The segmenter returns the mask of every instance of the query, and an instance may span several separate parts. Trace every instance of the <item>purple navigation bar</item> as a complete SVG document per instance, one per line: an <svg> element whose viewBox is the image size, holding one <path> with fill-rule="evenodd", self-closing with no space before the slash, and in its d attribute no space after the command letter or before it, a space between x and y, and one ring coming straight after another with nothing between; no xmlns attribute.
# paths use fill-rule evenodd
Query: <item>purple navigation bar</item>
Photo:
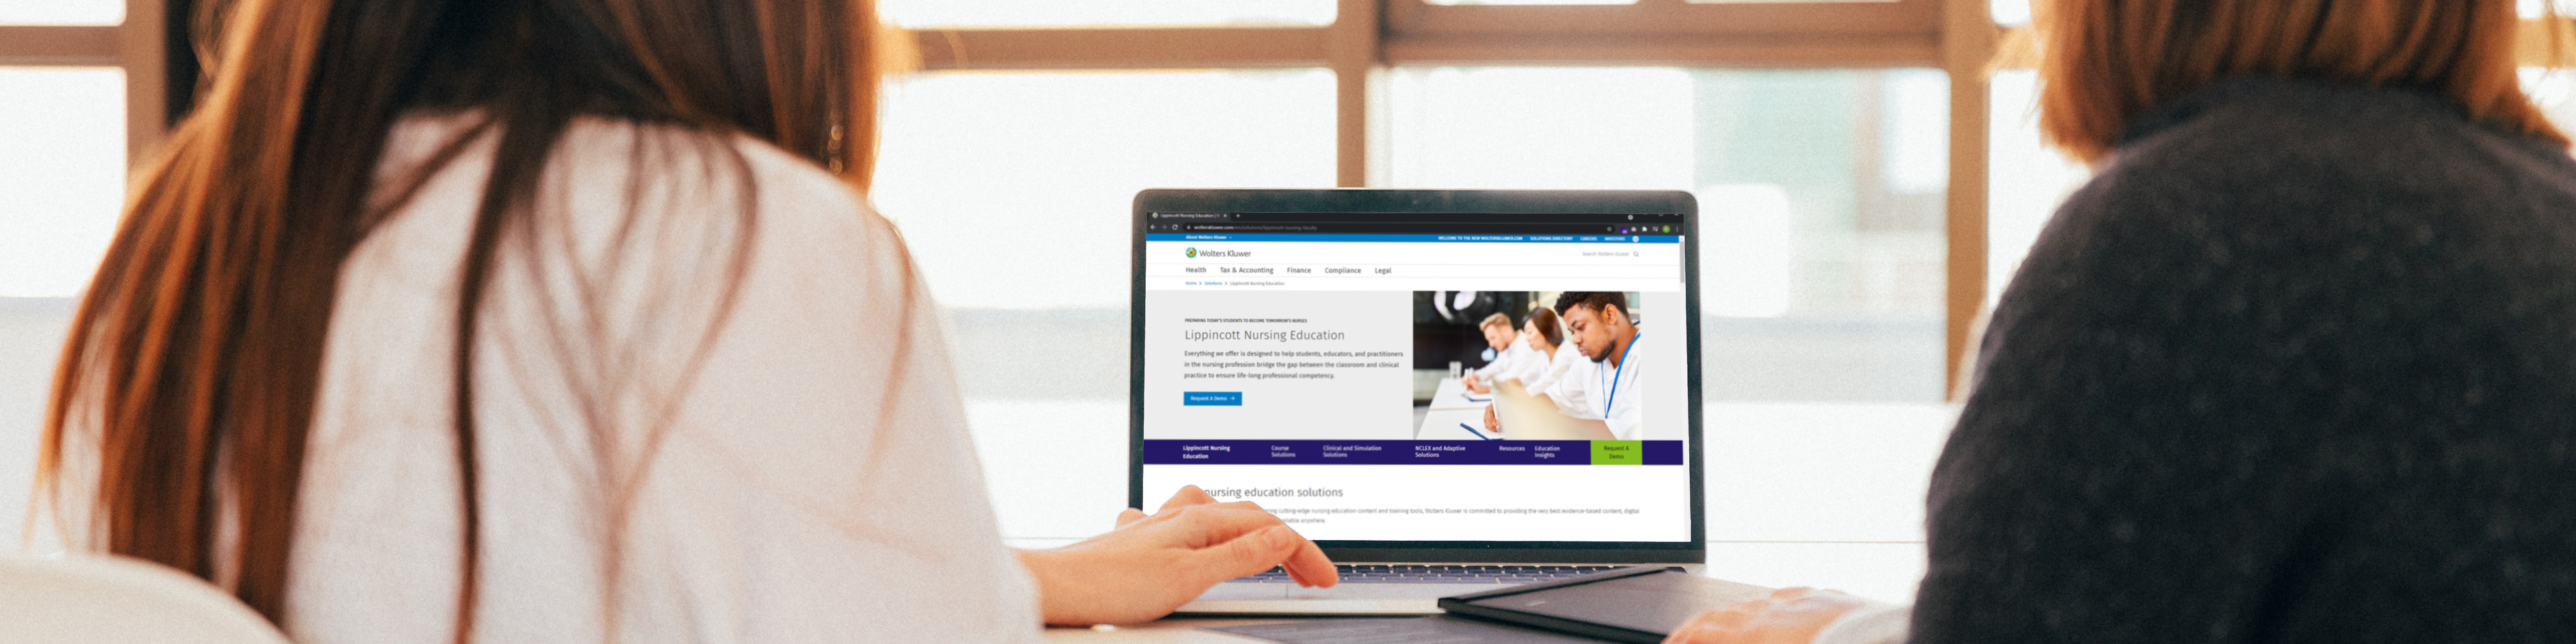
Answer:
<svg viewBox="0 0 2576 644"><path fill-rule="evenodd" d="M1384 465L1684 465L1684 441L1578 441L1522 440L1454 441L1317 440L1148 440L1144 441L1144 463L1151 465L1181 464L1284 465L1325 464Z"/></svg>

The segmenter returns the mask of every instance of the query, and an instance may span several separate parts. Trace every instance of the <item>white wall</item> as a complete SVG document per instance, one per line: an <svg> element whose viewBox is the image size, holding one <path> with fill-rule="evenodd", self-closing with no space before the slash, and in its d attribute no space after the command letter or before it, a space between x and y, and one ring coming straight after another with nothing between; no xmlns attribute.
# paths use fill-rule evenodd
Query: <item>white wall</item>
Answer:
<svg viewBox="0 0 2576 644"><path fill-rule="evenodd" d="M14 552L20 547L29 494L33 479L38 433L54 367L68 323L73 301L68 299L0 298L0 552Z"/></svg>

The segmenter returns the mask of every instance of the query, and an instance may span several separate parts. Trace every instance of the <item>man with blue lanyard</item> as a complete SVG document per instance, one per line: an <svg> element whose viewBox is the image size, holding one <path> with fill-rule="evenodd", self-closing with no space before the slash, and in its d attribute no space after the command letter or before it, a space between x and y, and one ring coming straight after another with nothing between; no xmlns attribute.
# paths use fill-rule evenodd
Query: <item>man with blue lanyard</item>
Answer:
<svg viewBox="0 0 2576 644"><path fill-rule="evenodd" d="M1644 368L1635 349L1643 334L1633 317L1626 292L1563 292L1557 299L1553 307L1563 323L1565 335L1586 360L1579 362L1545 391L1531 392L1552 401L1561 413L1574 418L1602 420L1617 440L1641 440L1641 393L1636 383ZM1487 408L1487 429L1501 430L1492 408Z"/></svg>

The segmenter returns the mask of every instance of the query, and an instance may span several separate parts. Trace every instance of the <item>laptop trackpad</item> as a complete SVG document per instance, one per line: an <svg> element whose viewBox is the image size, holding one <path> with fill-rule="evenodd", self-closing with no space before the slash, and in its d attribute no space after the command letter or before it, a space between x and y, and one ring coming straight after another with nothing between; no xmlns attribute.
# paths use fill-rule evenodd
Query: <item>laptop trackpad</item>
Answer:
<svg viewBox="0 0 2576 644"><path fill-rule="evenodd" d="M1346 583L1328 589L1306 588L1280 583L1225 583L1216 586L1196 600L1175 611L1184 614L1329 615L1419 615L1440 613L1435 600L1440 597L1492 590L1503 587L1497 584L1472 584Z"/></svg>
<svg viewBox="0 0 2576 644"><path fill-rule="evenodd" d="M1197 599L1205 601L1256 600L1413 599L1436 599L1440 597L1492 590L1505 586L1496 584L1343 583L1329 588L1308 588L1289 583L1242 583L1219 583Z"/></svg>
<svg viewBox="0 0 2576 644"><path fill-rule="evenodd" d="M1236 583L1219 583L1197 598L1202 601L1253 600L1272 600L1287 599L1289 590L1308 590L1291 583Z"/></svg>
<svg viewBox="0 0 2576 644"><path fill-rule="evenodd" d="M1500 584L1423 584L1401 583L1343 583L1331 588L1306 588L1286 584L1286 597L1290 599L1436 599L1440 597L1495 590L1506 587Z"/></svg>

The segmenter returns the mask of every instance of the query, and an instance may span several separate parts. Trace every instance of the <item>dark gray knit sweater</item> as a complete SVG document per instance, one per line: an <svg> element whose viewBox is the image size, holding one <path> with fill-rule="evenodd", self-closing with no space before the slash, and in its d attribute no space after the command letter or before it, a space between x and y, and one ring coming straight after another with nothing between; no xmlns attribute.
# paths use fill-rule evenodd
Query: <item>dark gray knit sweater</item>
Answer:
<svg viewBox="0 0 2576 644"><path fill-rule="evenodd" d="M1923 644L2198 642L2427 643L2576 642L2576 165L2564 149L2472 122L2455 106L2429 94L2278 80L2231 80L2141 118L2102 172L2057 212L2003 298L1984 341L1979 380L1933 477L1928 525L1930 566L1915 608L1913 641Z"/></svg>

